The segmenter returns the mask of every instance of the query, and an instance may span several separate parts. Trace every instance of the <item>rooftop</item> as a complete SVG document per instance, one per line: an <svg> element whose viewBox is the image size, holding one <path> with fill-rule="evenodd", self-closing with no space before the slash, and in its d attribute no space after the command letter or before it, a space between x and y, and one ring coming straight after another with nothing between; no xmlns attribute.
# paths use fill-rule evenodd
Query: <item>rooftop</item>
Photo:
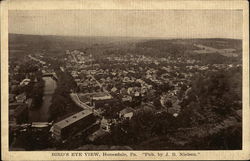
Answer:
<svg viewBox="0 0 250 161"><path fill-rule="evenodd" d="M99 100L112 99L112 96L111 96L104 92L98 92L100 93L95 93L93 96L94 101L95 100Z"/></svg>
<svg viewBox="0 0 250 161"><path fill-rule="evenodd" d="M130 107L127 107L119 112L121 113L119 114L123 115L128 113L136 111L134 109Z"/></svg>
<svg viewBox="0 0 250 161"><path fill-rule="evenodd" d="M60 126L58 127L63 128L69 126L69 125L74 123L75 122L76 122L89 115L93 114L93 112L89 110L84 110L82 111L77 113L71 116L66 118L66 119L61 120L61 121L56 123L55 126Z"/></svg>

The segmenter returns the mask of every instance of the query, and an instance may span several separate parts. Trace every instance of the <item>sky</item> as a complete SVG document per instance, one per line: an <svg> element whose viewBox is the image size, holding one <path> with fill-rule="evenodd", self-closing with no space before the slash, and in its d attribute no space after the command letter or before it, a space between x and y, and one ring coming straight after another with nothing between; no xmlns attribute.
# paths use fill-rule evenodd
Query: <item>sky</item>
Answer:
<svg viewBox="0 0 250 161"><path fill-rule="evenodd" d="M146 10L69 10L22 10L11 10L9 13L9 32L12 33L39 35L48 35L89 36L115 36L138 37L150 37L173 38L231 38L242 39L243 25L242 10Z"/></svg>

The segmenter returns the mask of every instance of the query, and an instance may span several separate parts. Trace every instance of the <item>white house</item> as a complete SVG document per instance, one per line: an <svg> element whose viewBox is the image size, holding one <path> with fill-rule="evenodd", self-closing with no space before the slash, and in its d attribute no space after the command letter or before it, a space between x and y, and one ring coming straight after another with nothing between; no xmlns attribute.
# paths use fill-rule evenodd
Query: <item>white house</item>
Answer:
<svg viewBox="0 0 250 161"><path fill-rule="evenodd" d="M128 107L124 109L119 112L119 115L122 119L123 116L123 118L127 118L131 119L133 116L135 110L133 108L129 107Z"/></svg>

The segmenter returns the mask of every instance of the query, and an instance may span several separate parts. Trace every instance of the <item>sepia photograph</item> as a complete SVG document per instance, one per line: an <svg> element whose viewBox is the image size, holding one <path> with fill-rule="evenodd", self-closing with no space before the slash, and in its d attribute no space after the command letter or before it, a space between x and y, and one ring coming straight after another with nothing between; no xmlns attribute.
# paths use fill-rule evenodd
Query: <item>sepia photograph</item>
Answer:
<svg viewBox="0 0 250 161"><path fill-rule="evenodd" d="M36 9L8 10L8 66L7 99L8 137L8 151L107 151L101 154L102 157L118 156L122 157L128 155L123 151L174 151L243 150L243 92L244 88L243 81L243 9L114 9ZM197 156L199 153L183 153L182 156ZM154 153L143 153L143 157L154 156ZM61 153L51 153L56 156Z"/></svg>

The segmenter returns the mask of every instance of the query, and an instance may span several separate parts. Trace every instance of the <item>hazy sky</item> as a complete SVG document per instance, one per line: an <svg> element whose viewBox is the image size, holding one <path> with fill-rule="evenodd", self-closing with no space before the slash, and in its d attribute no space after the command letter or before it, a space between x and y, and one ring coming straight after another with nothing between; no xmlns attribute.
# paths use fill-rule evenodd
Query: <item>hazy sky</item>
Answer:
<svg viewBox="0 0 250 161"><path fill-rule="evenodd" d="M49 35L70 35L93 36L125 36L148 37L163 37L170 38L168 37L183 38L207 38L211 37L224 38L242 38L242 32L243 28L242 19L242 11L238 10L153 10L149 11L141 10L54 10L32 11L17 11L13 10L9 12L9 32L12 33Z"/></svg>

